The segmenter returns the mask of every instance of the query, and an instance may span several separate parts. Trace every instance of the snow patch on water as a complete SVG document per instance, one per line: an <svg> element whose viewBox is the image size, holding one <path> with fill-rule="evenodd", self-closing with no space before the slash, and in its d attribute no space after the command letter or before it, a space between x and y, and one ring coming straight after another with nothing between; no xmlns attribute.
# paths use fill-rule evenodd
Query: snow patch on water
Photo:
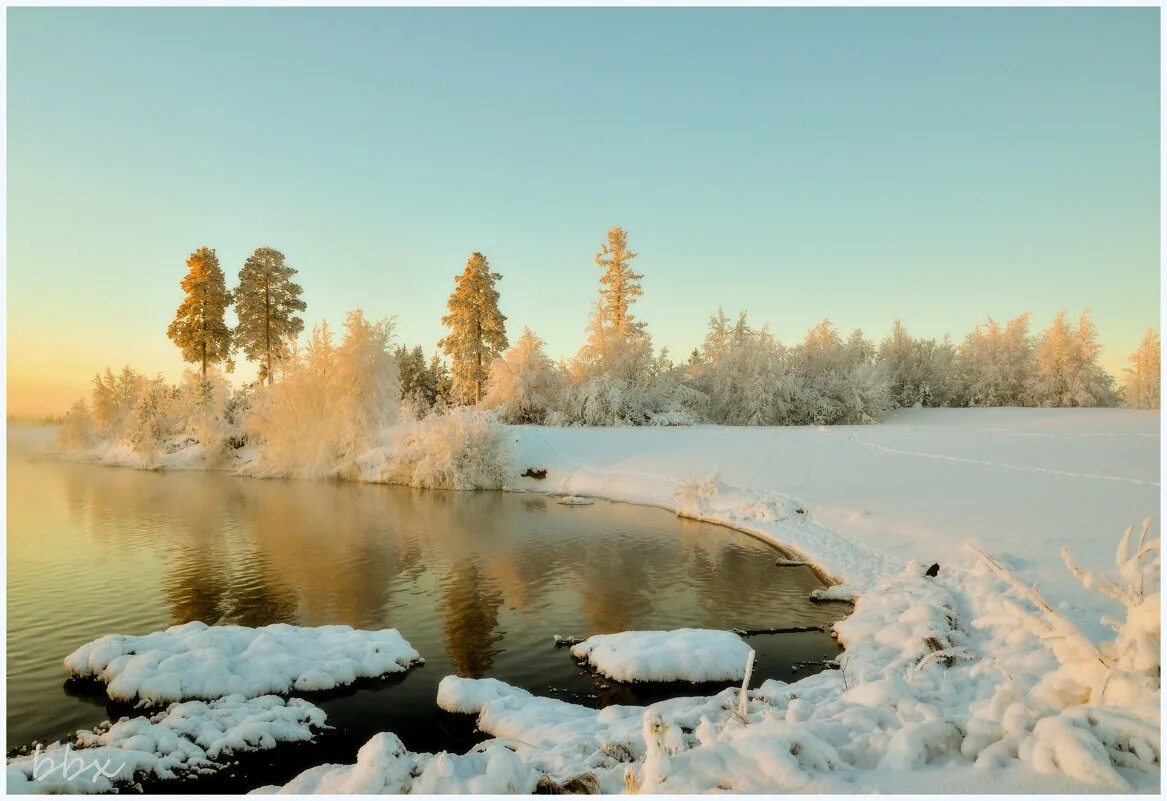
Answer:
<svg viewBox="0 0 1167 801"><path fill-rule="evenodd" d="M111 634L84 645L65 658L65 667L75 676L104 682L110 698L127 701L144 700L158 703L190 699L212 699L234 694L252 697L273 693L321 691L352 683L359 678L375 678L405 671L422 660L418 653L395 628L377 631L357 630L342 625L305 627L277 624L259 628L236 626L212 626L196 621L142 636Z"/></svg>

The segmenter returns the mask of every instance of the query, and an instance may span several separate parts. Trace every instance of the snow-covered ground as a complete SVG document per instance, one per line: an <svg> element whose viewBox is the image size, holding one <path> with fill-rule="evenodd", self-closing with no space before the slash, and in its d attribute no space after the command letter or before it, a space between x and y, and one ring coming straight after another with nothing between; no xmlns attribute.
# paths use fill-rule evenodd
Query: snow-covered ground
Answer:
<svg viewBox="0 0 1167 801"><path fill-rule="evenodd" d="M405 671L422 659L395 628L377 631L356 630L344 625L309 627L275 624L259 628L236 626L212 626L196 621L140 636L113 634L83 645L65 658L65 667L76 677L92 678L104 683L109 697L126 701L168 702L191 699L213 699L234 694L252 697L273 693L322 691L353 683L359 678L372 678Z"/></svg>
<svg viewBox="0 0 1167 801"><path fill-rule="evenodd" d="M483 789L527 786L535 770L557 783L595 780L605 791L748 791L1043 792L1151 790L1158 787L1160 739L1158 522L1142 535L1139 522L1159 513L1159 413L1113 409L902 410L884 425L811 428L582 428L512 427L515 455L506 488L659 505L679 514L733 526L787 547L845 585L833 594L858 599L855 613L835 628L846 649L840 667L788 685L773 680L751 690L745 708L733 689L707 699L677 699L647 708L619 707L591 710L493 683L444 680L438 701L446 709L477 714L479 727L500 741L473 755L439 757L453 786L495 770ZM429 755L407 755L394 738L381 738L352 766L329 766L301 776L287 789L308 791L343 787L417 789L400 775L404 765L431 765ZM196 467L198 461L179 450L163 466ZM1115 552L1121 533L1134 523L1134 535ZM548 471L542 480L520 476L529 469ZM1063 547L1084 572L1067 569ZM1113 583L1098 575L1118 570Z"/></svg>
<svg viewBox="0 0 1167 801"><path fill-rule="evenodd" d="M160 779L172 779L190 771L211 772L222 767L227 756L240 752L274 748L279 742L308 741L325 725L325 712L302 699L285 699L270 695L254 698L232 695L211 702L195 701L176 703L150 717L130 717L91 731L79 731L74 742L56 742L29 755L9 759L7 766L7 793L103 793L147 775Z"/></svg>

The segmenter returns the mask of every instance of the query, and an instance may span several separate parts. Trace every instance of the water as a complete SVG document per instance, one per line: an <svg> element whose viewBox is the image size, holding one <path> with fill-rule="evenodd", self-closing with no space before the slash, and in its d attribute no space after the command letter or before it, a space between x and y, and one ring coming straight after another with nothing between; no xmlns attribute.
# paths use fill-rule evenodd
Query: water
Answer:
<svg viewBox="0 0 1167 801"><path fill-rule="evenodd" d="M695 627L755 629L828 624L841 615L838 605L812 605L807 595L822 582L806 567L775 567L776 550L752 537L723 528L677 518L664 510L605 502L573 508L538 494L433 492L346 483L251 480L204 472L147 472L30 458L8 450L7 744L10 749L62 737L128 712L91 690L79 691L67 680L61 659L81 644L108 633L142 634L191 620L259 626L277 622L399 629L427 660L424 666L393 678L310 698L324 709L336 730L313 746L280 749L242 779L225 774L196 788L246 790L264 781L284 781L312 763L353 760L358 746L379 730L395 731L412 750L464 750L480 738L468 716L443 714L435 705L437 683L447 674L497 678L535 692L583 704L644 703L673 695L713 692L722 686L624 685L593 676L553 643L553 634L581 636L632 629ZM797 663L838 655L829 635L812 632L750 637L760 657L753 679L790 678Z"/></svg>

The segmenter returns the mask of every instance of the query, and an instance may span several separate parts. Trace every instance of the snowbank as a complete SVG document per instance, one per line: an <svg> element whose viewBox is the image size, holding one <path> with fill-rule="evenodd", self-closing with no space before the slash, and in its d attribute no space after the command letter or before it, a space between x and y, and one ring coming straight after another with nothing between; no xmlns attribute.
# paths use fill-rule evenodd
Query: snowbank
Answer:
<svg viewBox="0 0 1167 801"><path fill-rule="evenodd" d="M540 774L522 761L509 747L496 742L483 743L464 755L440 754L415 754L408 751L396 735L387 732L377 734L360 748L355 765L327 764L308 769L281 787L267 785L252 792L258 794L432 794L439 793L462 794L528 794L533 792Z"/></svg>
<svg viewBox="0 0 1167 801"><path fill-rule="evenodd" d="M65 658L65 666L74 676L96 679L106 684L110 698L129 701L168 702L189 699L212 699L234 694L252 697L273 693L324 691L362 679L405 671L422 659L395 628L377 631L355 630L348 626L298 627L279 623L256 629L239 626L211 626L195 621L142 636L108 635L83 646Z"/></svg>
<svg viewBox="0 0 1167 801"><path fill-rule="evenodd" d="M177 703L150 717L126 718L91 731L78 731L73 743L56 742L30 755L8 759L7 793L101 793L149 774L159 779L173 779L191 771L209 772L219 768L232 753L275 748L279 742L308 741L324 724L326 713L306 701L268 696L248 699L236 694L209 703L200 701Z"/></svg>
<svg viewBox="0 0 1167 801"><path fill-rule="evenodd" d="M670 631L632 631L592 636L572 647L571 652L576 658L584 659L605 676L623 682L645 681L660 682L682 681L693 682L743 680L751 649L738 635L727 631L695 629L681 629Z"/></svg>

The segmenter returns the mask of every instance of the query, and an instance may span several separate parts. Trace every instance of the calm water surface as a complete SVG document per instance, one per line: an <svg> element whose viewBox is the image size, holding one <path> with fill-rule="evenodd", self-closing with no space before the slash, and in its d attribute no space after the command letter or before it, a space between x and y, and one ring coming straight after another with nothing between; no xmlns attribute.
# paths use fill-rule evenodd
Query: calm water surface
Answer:
<svg viewBox="0 0 1167 801"><path fill-rule="evenodd" d="M394 730L412 750L464 750L479 738L467 716L442 714L434 701L442 676L495 677L535 692L593 706L645 702L694 691L693 686L622 685L592 676L552 642L554 634L582 636L623 630L697 627L754 629L830 623L842 614L838 605L811 605L806 597L821 582L808 568L776 568L770 546L729 529L677 518L664 510L604 502L573 508L537 494L431 492L347 483L249 480L221 473L149 472L66 463L23 455L8 448L7 748L63 737L126 713L92 690L80 691L67 682L61 659L81 644L108 633L143 634L188 621L256 626L279 622L303 625L345 624L362 628L397 627L427 661L404 676L313 698L336 728L303 764L268 764L264 780L286 780L311 763L352 760L359 745L378 731ZM790 678L795 663L837 655L832 638L813 632L750 637L760 656L754 679Z"/></svg>

